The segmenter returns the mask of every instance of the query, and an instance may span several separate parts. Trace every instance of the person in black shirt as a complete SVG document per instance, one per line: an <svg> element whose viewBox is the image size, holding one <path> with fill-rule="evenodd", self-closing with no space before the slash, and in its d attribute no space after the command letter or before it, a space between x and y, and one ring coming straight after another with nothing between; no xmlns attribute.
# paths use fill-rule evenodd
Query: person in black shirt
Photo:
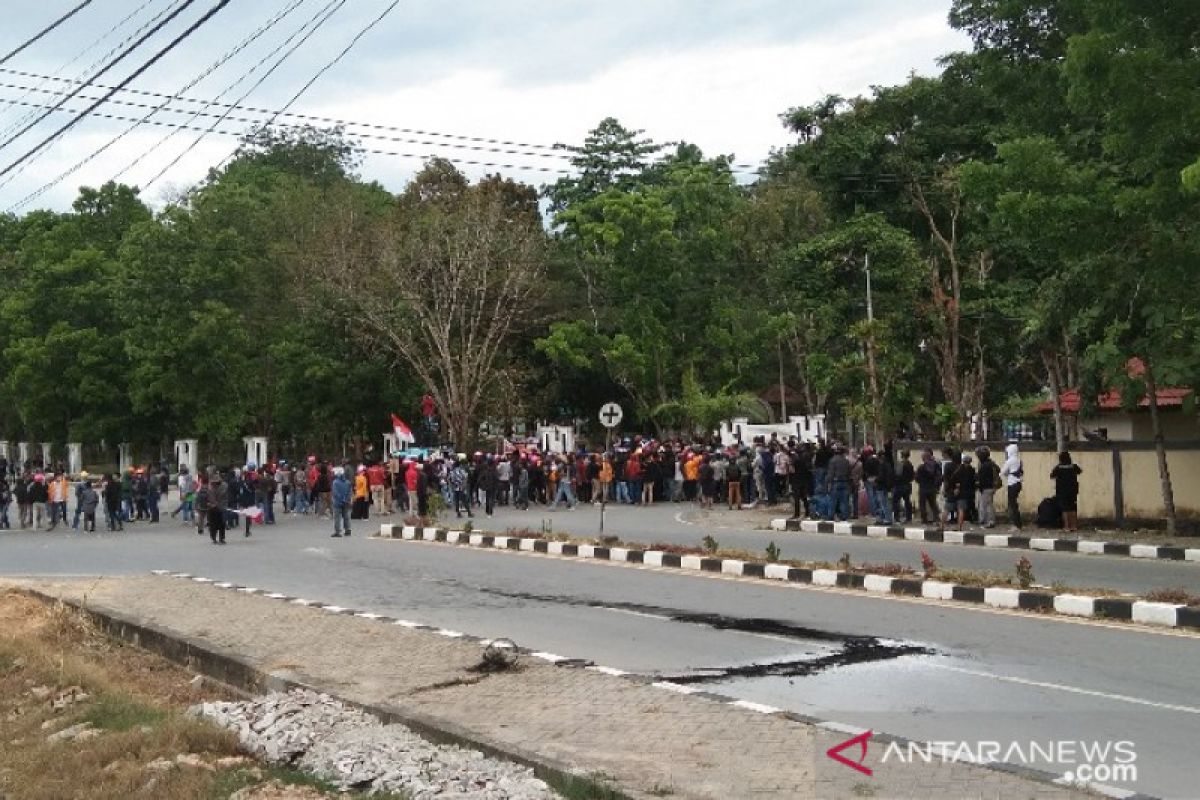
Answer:
<svg viewBox="0 0 1200 800"><path fill-rule="evenodd" d="M971 455L963 454L961 465L955 470L951 479L953 497L957 505L958 511L958 530L963 530L966 523L973 514L973 509L977 484L977 475L972 463Z"/></svg>
<svg viewBox="0 0 1200 800"><path fill-rule="evenodd" d="M1064 451L1059 454L1059 464L1052 470L1050 477L1055 481L1055 496L1063 513L1065 530L1071 532L1078 530L1078 514L1077 507L1079 488L1078 476L1082 473L1081 467L1073 463L1069 452Z"/></svg>

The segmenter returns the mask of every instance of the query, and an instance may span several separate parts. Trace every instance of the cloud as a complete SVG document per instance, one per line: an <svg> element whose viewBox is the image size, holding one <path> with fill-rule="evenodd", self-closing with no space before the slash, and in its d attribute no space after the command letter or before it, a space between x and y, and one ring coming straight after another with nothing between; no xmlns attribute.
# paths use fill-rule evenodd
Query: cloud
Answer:
<svg viewBox="0 0 1200 800"><path fill-rule="evenodd" d="M712 154L735 154L741 163L755 163L788 140L779 122L780 113L832 93L854 96L878 84L902 82L910 72L933 73L937 56L969 44L946 24L947 0L914 0L908 3L763 0L711 3L690 0L612 0L603 4L541 0L464 0L452 3L405 2L299 102L295 109L323 116L533 143L577 142L602 118L611 115L661 141L688 140ZM135 85L170 94L282 7L278 2L242 0ZM384 6L384 0L352 0L246 102L266 108L278 107ZM44 183L123 129L127 123L88 119L0 193L0 210ZM79 184L98 184L160 138L164 129L144 126L42 198L49 207L67 208ZM67 27L6 66L46 73L59 67L106 30L103 14ZM280 51L284 37L328 0L307 0L286 21L189 92L205 98L219 93L267 53ZM372 140L370 148L529 166L559 167L557 160ZM211 137L165 176L176 187L195 181L237 145L233 139ZM396 191L420 166L419 159L369 156L362 172ZM50 19L42 4L16 0L15 25L0 37L1 51ZM186 133L126 177L132 182L144 181L192 139ZM117 43L118 33L86 55L64 74L72 75ZM556 175L519 170L512 175L538 184ZM169 0L152 0L139 20L166 6ZM16 118L0 104L0 128ZM250 77L226 96L232 100L253 82ZM0 99L20 96L20 90L0 89ZM472 176L494 170L465 168ZM147 199L162 195L156 184Z"/></svg>

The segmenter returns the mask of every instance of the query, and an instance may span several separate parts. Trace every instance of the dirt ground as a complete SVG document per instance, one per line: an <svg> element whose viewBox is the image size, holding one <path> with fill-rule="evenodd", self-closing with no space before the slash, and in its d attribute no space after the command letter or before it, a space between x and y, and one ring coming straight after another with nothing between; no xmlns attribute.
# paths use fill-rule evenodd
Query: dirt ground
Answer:
<svg viewBox="0 0 1200 800"><path fill-rule="evenodd" d="M103 636L66 605L53 606L19 592L0 590L0 800L88 798L233 798L237 800L304 800L332 796L329 786L296 772L261 766L240 752L234 735L183 714L188 706L204 700L230 699L227 691L160 658Z"/></svg>

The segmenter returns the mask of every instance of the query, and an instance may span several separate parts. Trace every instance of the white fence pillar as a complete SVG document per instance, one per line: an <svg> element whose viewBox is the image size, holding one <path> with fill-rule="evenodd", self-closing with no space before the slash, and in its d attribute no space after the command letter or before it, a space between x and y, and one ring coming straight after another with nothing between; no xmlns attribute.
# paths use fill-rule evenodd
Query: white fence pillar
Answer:
<svg viewBox="0 0 1200 800"><path fill-rule="evenodd" d="M82 447L81 443L68 443L68 475L77 476L83 471L82 460Z"/></svg>
<svg viewBox="0 0 1200 800"><path fill-rule="evenodd" d="M11 463L12 459L9 442L5 440L0 440L0 457Z"/></svg>
<svg viewBox="0 0 1200 800"><path fill-rule="evenodd" d="M387 459L391 457L392 452L401 449L396 436L394 432L386 432L382 434L384 450L384 458Z"/></svg>
<svg viewBox="0 0 1200 800"><path fill-rule="evenodd" d="M18 455L19 467L23 470L26 464L30 459L30 443L26 442L18 442Z"/></svg>
<svg viewBox="0 0 1200 800"><path fill-rule="evenodd" d="M119 472L123 475L133 467L131 449L131 443L124 442L118 444L119 454Z"/></svg>
<svg viewBox="0 0 1200 800"><path fill-rule="evenodd" d="M244 437L243 440L246 447L246 456L245 463L253 463L257 466L260 466L266 462L268 451L268 441L267 437Z"/></svg>
<svg viewBox="0 0 1200 800"><path fill-rule="evenodd" d="M198 439L184 439L174 441L174 463L171 469L177 469L181 466L186 466L191 474L197 474L199 464Z"/></svg>
<svg viewBox="0 0 1200 800"><path fill-rule="evenodd" d="M51 449L52 451L52 443L44 442L41 445L42 460L43 468L49 470L52 466Z"/></svg>

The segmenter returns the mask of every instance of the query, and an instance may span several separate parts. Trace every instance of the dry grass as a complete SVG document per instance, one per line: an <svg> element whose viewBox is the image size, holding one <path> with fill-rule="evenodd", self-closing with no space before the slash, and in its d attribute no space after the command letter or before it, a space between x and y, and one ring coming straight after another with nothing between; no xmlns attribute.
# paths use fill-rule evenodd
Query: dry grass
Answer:
<svg viewBox="0 0 1200 800"><path fill-rule="evenodd" d="M1144 599L1148 601L1183 605L1188 606L1200 606L1200 595L1195 594L1184 588L1168 588L1154 590L1147 593Z"/></svg>
<svg viewBox="0 0 1200 800"><path fill-rule="evenodd" d="M250 762L217 768L213 761L239 755L236 736L183 713L188 706L203 700L227 699L227 694L212 686L194 686L191 674L153 655L111 640L90 627L84 618L66 605L50 606L18 592L0 593L0 797L40 800L152 798L222 798L244 788L276 781L313 785L314 780L285 770L262 769ZM77 724L87 724L98 733L91 738L60 742L48 741L47 736ZM173 765L157 771L146 766L160 758L172 762L181 754L196 754L207 766ZM66 690L72 696L87 695L58 710L51 703Z"/></svg>

